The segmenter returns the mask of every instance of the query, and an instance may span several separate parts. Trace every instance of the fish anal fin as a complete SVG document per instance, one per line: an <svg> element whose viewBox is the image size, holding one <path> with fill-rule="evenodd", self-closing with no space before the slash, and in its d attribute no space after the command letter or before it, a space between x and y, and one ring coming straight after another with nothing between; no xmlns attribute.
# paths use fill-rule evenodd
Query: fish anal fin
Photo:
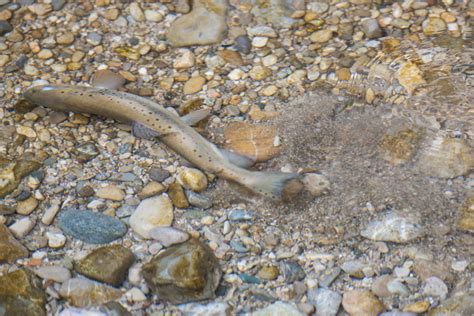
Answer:
<svg viewBox="0 0 474 316"><path fill-rule="evenodd" d="M229 150L220 148L221 149L219 149L222 155L231 163L242 168L248 168L255 164L256 161L253 158L230 151Z"/></svg>
<svg viewBox="0 0 474 316"><path fill-rule="evenodd" d="M137 122L133 122L132 125L132 134L136 137L150 140L159 137L161 134L158 132Z"/></svg>

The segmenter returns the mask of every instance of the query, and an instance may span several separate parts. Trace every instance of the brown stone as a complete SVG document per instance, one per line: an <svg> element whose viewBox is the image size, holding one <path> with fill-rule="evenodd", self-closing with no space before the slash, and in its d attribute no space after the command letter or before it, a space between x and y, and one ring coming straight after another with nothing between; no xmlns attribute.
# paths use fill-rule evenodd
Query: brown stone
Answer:
<svg viewBox="0 0 474 316"><path fill-rule="evenodd" d="M243 61L242 57L239 52L230 50L223 50L218 52L218 55L228 63L232 65L240 67L240 66L244 65L244 61Z"/></svg>
<svg viewBox="0 0 474 316"><path fill-rule="evenodd" d="M270 126L256 125L240 122L230 124L224 131L224 134L226 141L225 147L238 153L255 159L258 162L266 161L278 155L280 151L280 147L275 147L273 144L277 133L276 128Z"/></svg>
<svg viewBox="0 0 474 316"><path fill-rule="evenodd" d="M178 208L184 209L189 207L189 203L182 187L179 183L175 182L171 184L170 184L167 192L174 206Z"/></svg>
<svg viewBox="0 0 474 316"><path fill-rule="evenodd" d="M21 243L16 240L7 227L0 223L0 264L7 263L14 263L17 259L24 258L28 256L28 251Z"/></svg>

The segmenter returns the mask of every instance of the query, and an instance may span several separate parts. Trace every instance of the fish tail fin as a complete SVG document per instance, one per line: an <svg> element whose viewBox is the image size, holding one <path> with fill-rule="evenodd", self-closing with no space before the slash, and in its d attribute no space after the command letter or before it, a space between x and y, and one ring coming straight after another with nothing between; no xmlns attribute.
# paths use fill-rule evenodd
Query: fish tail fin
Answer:
<svg viewBox="0 0 474 316"><path fill-rule="evenodd" d="M287 201L300 193L303 188L303 183L301 182L302 176L296 173L268 172L251 172L251 176L246 178L243 184L253 191L271 199Z"/></svg>

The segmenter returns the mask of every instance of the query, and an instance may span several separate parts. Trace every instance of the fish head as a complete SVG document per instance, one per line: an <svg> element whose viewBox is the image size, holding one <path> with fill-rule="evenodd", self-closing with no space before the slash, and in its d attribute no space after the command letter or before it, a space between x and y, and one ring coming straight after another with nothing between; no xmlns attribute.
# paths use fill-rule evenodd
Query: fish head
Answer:
<svg viewBox="0 0 474 316"><path fill-rule="evenodd" d="M23 97L32 103L39 105L45 106L49 106L61 100L62 97L66 95L69 89L71 89L66 86L52 85L37 85L39 86L34 86L30 88L23 93Z"/></svg>

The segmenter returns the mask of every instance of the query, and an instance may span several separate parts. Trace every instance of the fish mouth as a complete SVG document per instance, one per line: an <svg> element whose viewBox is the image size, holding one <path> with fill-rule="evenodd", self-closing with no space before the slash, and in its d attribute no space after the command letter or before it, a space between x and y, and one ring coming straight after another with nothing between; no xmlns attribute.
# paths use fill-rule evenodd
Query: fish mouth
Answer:
<svg viewBox="0 0 474 316"><path fill-rule="evenodd" d="M44 92L51 92L60 90L64 87L52 85L36 85L38 86L33 86L28 89L23 93L23 97L27 99L32 99L40 94Z"/></svg>

